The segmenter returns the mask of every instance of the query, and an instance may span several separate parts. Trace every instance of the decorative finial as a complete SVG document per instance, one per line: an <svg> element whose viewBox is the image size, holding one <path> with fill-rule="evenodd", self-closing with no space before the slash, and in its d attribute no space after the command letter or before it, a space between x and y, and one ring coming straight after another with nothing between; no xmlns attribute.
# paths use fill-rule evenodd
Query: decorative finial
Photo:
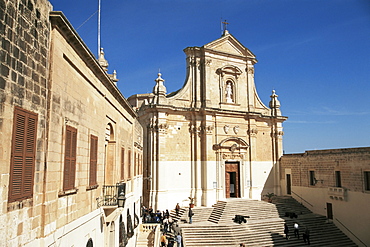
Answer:
<svg viewBox="0 0 370 247"><path fill-rule="evenodd" d="M104 71L108 71L108 69L107 69L109 65L107 60L106 60L104 56L105 54L102 47L101 49L100 47L100 52L98 60L99 64L101 65L104 70Z"/></svg>
<svg viewBox="0 0 370 247"><path fill-rule="evenodd" d="M277 100L278 96L275 92L275 90L272 90L272 95L270 97L271 99L269 103L269 107L270 107L272 111L272 115L275 116L281 116L281 113L279 107L280 109L280 103L278 99Z"/></svg>

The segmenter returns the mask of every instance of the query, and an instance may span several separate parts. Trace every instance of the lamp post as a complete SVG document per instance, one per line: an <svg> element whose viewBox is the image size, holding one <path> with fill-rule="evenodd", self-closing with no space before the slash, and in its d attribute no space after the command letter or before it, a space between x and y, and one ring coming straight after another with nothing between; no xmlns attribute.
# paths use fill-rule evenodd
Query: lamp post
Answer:
<svg viewBox="0 0 370 247"><path fill-rule="evenodd" d="M118 205L119 208L123 208L125 204L126 198L124 193L122 192L121 192L118 197L117 199Z"/></svg>

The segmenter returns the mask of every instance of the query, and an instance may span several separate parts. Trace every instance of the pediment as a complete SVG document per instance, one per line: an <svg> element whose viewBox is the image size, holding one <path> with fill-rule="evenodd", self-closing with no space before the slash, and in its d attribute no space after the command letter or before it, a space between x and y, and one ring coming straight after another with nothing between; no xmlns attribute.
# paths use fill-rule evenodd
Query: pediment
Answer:
<svg viewBox="0 0 370 247"><path fill-rule="evenodd" d="M241 44L235 37L228 33L216 40L205 45L204 48L225 53L237 55L242 56L246 56L251 58L255 58L255 55L248 49Z"/></svg>

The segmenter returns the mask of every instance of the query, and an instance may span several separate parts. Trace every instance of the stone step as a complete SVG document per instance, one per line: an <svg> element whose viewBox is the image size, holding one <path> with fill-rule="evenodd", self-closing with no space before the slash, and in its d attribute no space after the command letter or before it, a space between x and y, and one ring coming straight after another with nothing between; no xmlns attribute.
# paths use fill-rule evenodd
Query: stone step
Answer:
<svg viewBox="0 0 370 247"><path fill-rule="evenodd" d="M357 246L332 223L327 223L326 217L314 214L294 200L288 198L275 200L276 204L259 201L245 200L231 200L221 203L219 202L213 206L217 207L218 211L212 210L210 217L216 212L221 212L217 223L205 222L201 222L205 217L198 218L197 224L182 224L183 238L185 247L230 246L239 246L239 243L244 243L248 246L304 246L302 234L307 226L310 230L310 234L311 246ZM250 213L251 218L245 223L240 224L234 223L231 219L237 214L244 213ZM298 222L300 226L300 239L295 238L293 232L293 226L294 222ZM289 225L291 239L285 240L284 225L285 221ZM298 214L298 218L285 217L285 210L289 210ZM203 209L198 213L209 212ZM196 215L194 215L194 221L196 221ZM282 205L285 203L290 205ZM222 206L221 210L218 208Z"/></svg>

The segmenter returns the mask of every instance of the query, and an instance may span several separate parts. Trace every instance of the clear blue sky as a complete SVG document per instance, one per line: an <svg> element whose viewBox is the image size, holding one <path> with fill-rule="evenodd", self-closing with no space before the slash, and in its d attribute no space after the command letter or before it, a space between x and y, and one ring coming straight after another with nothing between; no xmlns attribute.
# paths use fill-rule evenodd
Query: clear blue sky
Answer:
<svg viewBox="0 0 370 247"><path fill-rule="evenodd" d="M275 89L281 103L282 114L290 118L284 123L284 153L300 153L306 150L370 146L370 1L364 0L193 0L101 0L101 43L110 66L108 73L116 70L119 81L118 86L125 97L135 94L151 92L160 68L168 93L181 88L185 80L185 56L183 49L190 46L202 46L221 37L220 19L226 19L230 24L228 28L229 32L254 53L259 61L255 66L255 81L258 93L263 102L268 105L272 89ZM51 0L54 10L63 12L93 53L97 54L97 16L98 0Z"/></svg>

